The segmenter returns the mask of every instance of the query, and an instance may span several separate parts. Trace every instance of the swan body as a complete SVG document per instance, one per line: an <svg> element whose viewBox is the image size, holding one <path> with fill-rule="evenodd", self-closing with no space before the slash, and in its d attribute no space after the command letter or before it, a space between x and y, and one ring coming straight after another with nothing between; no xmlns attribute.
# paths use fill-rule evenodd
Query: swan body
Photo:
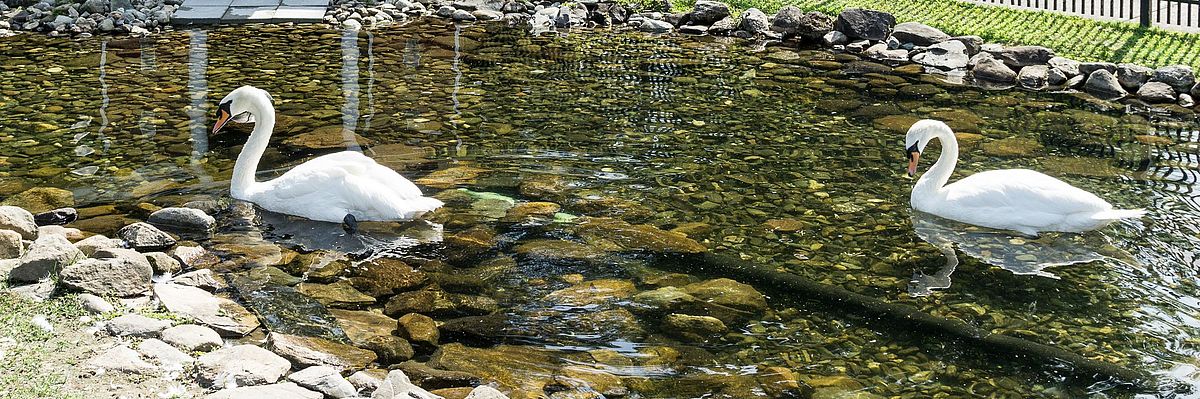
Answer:
<svg viewBox="0 0 1200 399"><path fill-rule="evenodd" d="M220 103L218 120L212 131L215 135L228 121L254 122L255 126L236 162L231 181L231 196L236 199L255 203L266 210L329 222L341 222L345 220L378 221L410 220L444 205L441 201L423 196L418 187L391 169L381 165L359 152L347 151L317 157L291 169L276 179L260 182L255 179L257 165L268 144L274 125L275 116L270 96L264 91L250 86L243 86L230 93Z"/></svg>
<svg viewBox="0 0 1200 399"><path fill-rule="evenodd" d="M1033 237L1044 231L1071 232L1085 232L1101 228L1119 219L1142 217L1146 211L1113 209L1112 205L1095 195L1052 177L1035 171L1023 169L994 170L974 174L951 184L946 184L956 165L958 156L958 143L951 129L943 122L932 120L920 120L911 127L906 137L906 152L909 158L908 174L914 175L919 156L929 141L936 138L943 144L939 159L917 182L911 193L910 202L913 209L949 219L985 227L1016 231Z"/></svg>

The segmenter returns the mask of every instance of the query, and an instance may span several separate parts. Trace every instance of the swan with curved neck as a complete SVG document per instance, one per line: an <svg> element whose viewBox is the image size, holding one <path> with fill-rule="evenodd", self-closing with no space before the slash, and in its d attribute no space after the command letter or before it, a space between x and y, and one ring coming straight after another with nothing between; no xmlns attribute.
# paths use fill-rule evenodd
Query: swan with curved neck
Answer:
<svg viewBox="0 0 1200 399"><path fill-rule="evenodd" d="M951 184L947 184L956 166L959 153L955 135L945 123L933 120L922 120L915 123L908 131L905 144L909 176L915 176L920 155L931 140L936 139L941 142L942 149L939 158L929 170L919 178L912 190L910 202L913 209L946 218L985 227L1015 231L1032 236L1044 231L1083 232L1101 228L1119 219L1142 217L1145 210L1120 210L1095 195L1039 172L1023 169L996 170L977 173Z"/></svg>
<svg viewBox="0 0 1200 399"><path fill-rule="evenodd" d="M215 135L229 122L255 123L254 128L236 161L231 180L230 191L233 198L254 203L267 210L328 222L385 221L413 219L442 206L442 202L433 198L424 197L418 187L391 169L383 166L359 152L347 151L320 156L295 167L273 180L258 182L255 177L259 161L269 142L275 121L275 114L270 95L260 89L243 85L220 101L217 120L212 130Z"/></svg>

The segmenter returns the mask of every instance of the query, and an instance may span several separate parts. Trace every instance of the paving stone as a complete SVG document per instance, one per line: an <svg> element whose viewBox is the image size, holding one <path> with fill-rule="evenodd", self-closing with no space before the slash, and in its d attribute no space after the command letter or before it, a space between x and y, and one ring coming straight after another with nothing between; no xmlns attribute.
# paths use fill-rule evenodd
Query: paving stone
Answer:
<svg viewBox="0 0 1200 399"><path fill-rule="evenodd" d="M197 24L214 24L220 22L222 18L227 12L227 6L210 6L190 7L185 5L177 9L172 17L171 22L178 25Z"/></svg>
<svg viewBox="0 0 1200 399"><path fill-rule="evenodd" d="M280 0L233 0L229 7L239 7L237 8L246 7L276 7L280 4Z"/></svg>
<svg viewBox="0 0 1200 399"><path fill-rule="evenodd" d="M214 7L216 6L227 7L231 4L233 0L185 0L181 6L182 7Z"/></svg>
<svg viewBox="0 0 1200 399"><path fill-rule="evenodd" d="M282 0L281 6L300 7L315 7L328 8L331 0Z"/></svg>
<svg viewBox="0 0 1200 399"><path fill-rule="evenodd" d="M257 7L230 7L221 19L221 23L268 23L273 20L277 5L271 6Z"/></svg>
<svg viewBox="0 0 1200 399"><path fill-rule="evenodd" d="M273 23L298 22L322 22L326 12L325 6L314 7L293 6L280 6L276 9Z"/></svg>

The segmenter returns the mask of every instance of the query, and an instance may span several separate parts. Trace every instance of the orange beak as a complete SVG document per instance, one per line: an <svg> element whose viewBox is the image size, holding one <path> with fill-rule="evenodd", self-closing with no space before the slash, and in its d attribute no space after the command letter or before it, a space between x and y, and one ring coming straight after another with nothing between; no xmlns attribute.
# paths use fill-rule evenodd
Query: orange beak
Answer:
<svg viewBox="0 0 1200 399"><path fill-rule="evenodd" d="M907 173L909 177L915 177L918 161L920 156L920 152L914 151L909 153L908 159Z"/></svg>
<svg viewBox="0 0 1200 399"><path fill-rule="evenodd" d="M231 120L231 116L227 109L221 108L218 113L218 116L215 124L211 131L214 135L218 133L224 126L226 124Z"/></svg>

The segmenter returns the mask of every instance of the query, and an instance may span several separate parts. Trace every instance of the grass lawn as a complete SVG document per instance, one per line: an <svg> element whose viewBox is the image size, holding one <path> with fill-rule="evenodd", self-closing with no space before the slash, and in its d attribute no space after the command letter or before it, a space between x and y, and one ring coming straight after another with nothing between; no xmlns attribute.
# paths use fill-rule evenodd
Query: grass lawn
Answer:
<svg viewBox="0 0 1200 399"><path fill-rule="evenodd" d="M889 12L897 18L897 22L917 21L936 27L951 35L978 35L991 42L1044 46L1055 50L1058 55L1083 61L1106 61L1120 63L1133 63L1152 67L1179 64L1200 68L1200 34L1190 34L1153 29L1144 29L1135 24L1099 21L1053 13L1012 9L994 6L987 6L951 0L722 0L738 11L753 7L758 8L770 16L783 6L792 5L804 10L814 10L836 15L845 8L865 8ZM690 9L695 0L673 0L677 9Z"/></svg>
<svg viewBox="0 0 1200 399"><path fill-rule="evenodd" d="M73 297L57 298L41 303L32 302L9 292L0 283L0 398L64 398L80 396L62 390L67 377L64 365L47 363L77 350L65 341L56 338L57 332L46 332L32 323L32 317L43 314L56 327L78 324L78 319L83 313Z"/></svg>

